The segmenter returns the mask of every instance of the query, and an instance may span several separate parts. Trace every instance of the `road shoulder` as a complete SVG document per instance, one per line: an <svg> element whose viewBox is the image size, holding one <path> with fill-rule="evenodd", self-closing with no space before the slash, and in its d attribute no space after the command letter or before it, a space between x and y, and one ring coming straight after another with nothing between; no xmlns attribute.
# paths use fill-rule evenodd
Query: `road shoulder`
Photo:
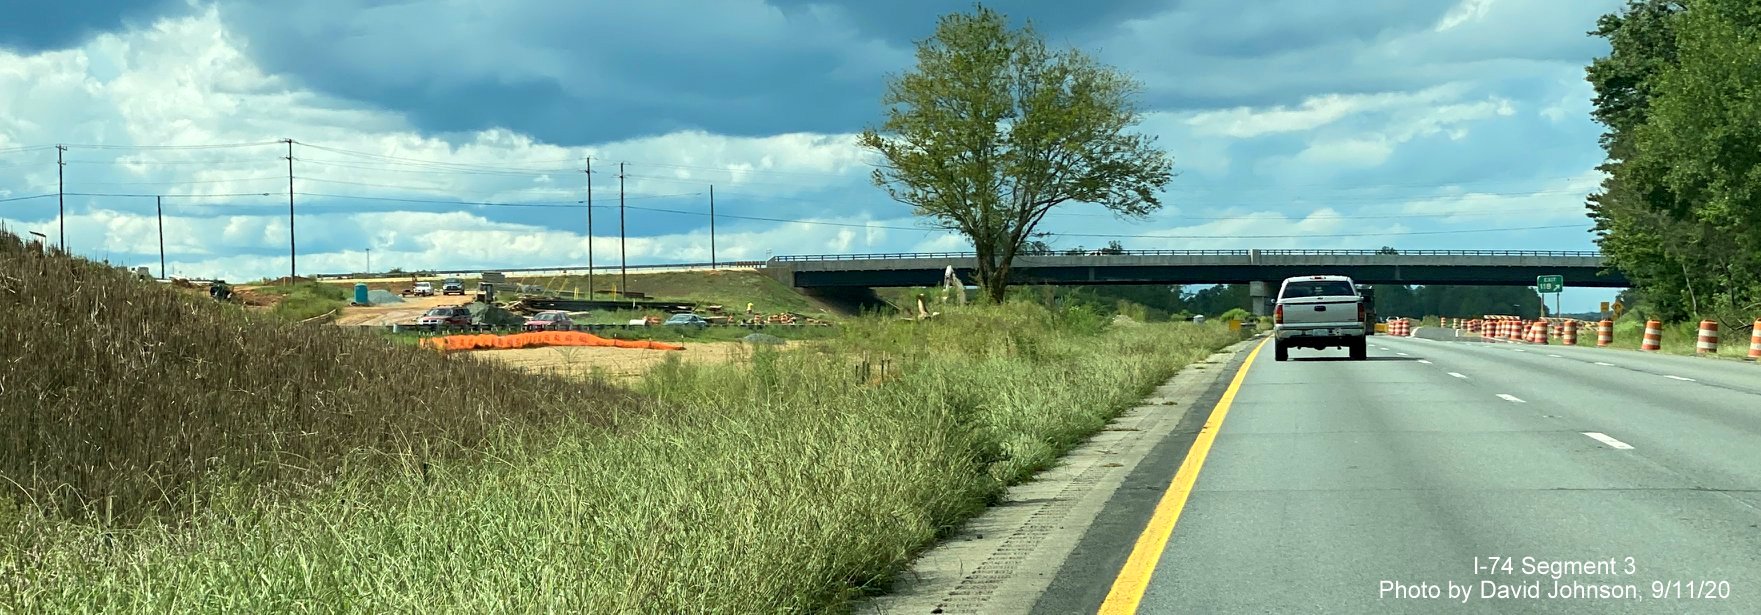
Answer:
<svg viewBox="0 0 1761 615"><path fill-rule="evenodd" d="M1253 345L1262 341L1256 337L1231 346L1185 368L1137 406L1125 412L1061 459L1059 465L1009 489L1002 502L966 524L960 531L919 557L888 593L854 606L853 613L964 613L1093 612L1102 599L1210 411Z"/></svg>

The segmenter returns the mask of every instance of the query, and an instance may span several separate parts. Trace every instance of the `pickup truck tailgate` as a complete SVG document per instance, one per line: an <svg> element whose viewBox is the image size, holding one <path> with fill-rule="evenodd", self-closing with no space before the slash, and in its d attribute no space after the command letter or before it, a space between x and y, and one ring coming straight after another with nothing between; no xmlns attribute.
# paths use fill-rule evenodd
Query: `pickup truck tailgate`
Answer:
<svg viewBox="0 0 1761 615"><path fill-rule="evenodd" d="M1328 326L1348 326L1359 322L1358 308L1359 302L1358 298L1345 296L1304 297L1284 299L1279 303L1283 308L1282 322L1286 327L1307 325Z"/></svg>

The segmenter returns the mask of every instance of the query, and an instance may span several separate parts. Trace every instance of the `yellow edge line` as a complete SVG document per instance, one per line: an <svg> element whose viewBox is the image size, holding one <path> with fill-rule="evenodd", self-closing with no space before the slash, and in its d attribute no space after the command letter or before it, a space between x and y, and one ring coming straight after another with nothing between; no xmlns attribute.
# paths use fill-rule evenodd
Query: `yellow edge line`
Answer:
<svg viewBox="0 0 1761 615"><path fill-rule="evenodd" d="M1255 358L1270 338L1255 347L1238 371L1209 416L1172 480L1170 488L1159 501L1147 526L1137 540L1129 557L1118 575L1098 613L1105 615L1123 615L1136 613L1147 587L1216 436Z"/></svg>

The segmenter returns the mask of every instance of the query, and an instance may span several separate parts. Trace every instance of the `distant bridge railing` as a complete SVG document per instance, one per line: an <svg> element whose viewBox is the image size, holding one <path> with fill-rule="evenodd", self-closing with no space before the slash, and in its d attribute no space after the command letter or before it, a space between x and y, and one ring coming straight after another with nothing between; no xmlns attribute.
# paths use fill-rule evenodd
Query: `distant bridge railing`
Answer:
<svg viewBox="0 0 1761 615"><path fill-rule="evenodd" d="M1017 256L1245 256L1253 254L1287 256L1293 255L1306 256L1515 256L1540 257L1602 257L1599 251L1476 250L1407 250L1391 253L1375 250L1317 249L1264 249L1258 250L1232 249L1228 250L1158 250L1086 251L1079 254L1067 254L1062 252L1022 254ZM927 252L915 253L841 254L775 256L770 260L780 262L794 262L974 258L977 252Z"/></svg>
<svg viewBox="0 0 1761 615"><path fill-rule="evenodd" d="M318 280L337 280L368 277L398 277L414 275L430 277L439 276L466 276L488 271L509 274L523 274L550 272L585 272L588 268L584 265L577 266L516 268L428 269L391 273L337 273L317 274L311 277ZM622 268L634 271L660 271L690 269L749 268L762 267L766 261L758 260L738 260L730 261L687 263L668 263L628 265ZM596 273L617 273L621 268L617 265L595 265L592 270Z"/></svg>

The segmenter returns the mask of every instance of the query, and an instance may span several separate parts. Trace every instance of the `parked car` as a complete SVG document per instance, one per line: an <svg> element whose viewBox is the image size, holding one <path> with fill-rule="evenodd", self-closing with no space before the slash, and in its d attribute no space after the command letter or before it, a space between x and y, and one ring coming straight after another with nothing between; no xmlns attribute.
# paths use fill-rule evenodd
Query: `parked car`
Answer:
<svg viewBox="0 0 1761 615"><path fill-rule="evenodd" d="M433 308L418 318L418 325L425 326L469 326L474 322L469 308L456 307L439 307Z"/></svg>
<svg viewBox="0 0 1761 615"><path fill-rule="evenodd" d="M449 278L443 281L442 295L465 295L465 291L462 280L455 278Z"/></svg>
<svg viewBox="0 0 1761 615"><path fill-rule="evenodd" d="M527 319L523 325L524 329L529 331L552 330L572 330L575 325L568 312L557 310L541 311Z"/></svg>
<svg viewBox="0 0 1761 615"><path fill-rule="evenodd" d="M1336 275L1314 275L1288 278L1282 283L1274 310L1275 361L1286 361L1290 348L1322 349L1343 347L1348 349L1351 360L1367 359L1366 304L1351 277Z"/></svg>
<svg viewBox="0 0 1761 615"><path fill-rule="evenodd" d="M410 294L417 296L432 296L434 293L434 289L432 283L428 282L416 282L412 288Z"/></svg>
<svg viewBox="0 0 1761 615"><path fill-rule="evenodd" d="M710 323L705 318L693 313L683 313L674 315L663 322L663 326L678 326L695 327L700 329L708 327Z"/></svg>

